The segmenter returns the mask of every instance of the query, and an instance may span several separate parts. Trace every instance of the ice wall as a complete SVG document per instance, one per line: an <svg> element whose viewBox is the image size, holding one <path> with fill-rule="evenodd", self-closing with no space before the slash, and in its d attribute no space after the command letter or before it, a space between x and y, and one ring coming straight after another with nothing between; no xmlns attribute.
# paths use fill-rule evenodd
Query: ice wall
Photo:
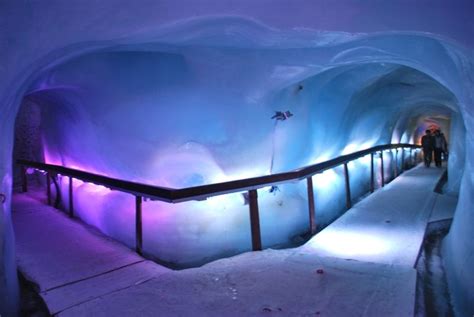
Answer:
<svg viewBox="0 0 474 317"><path fill-rule="evenodd" d="M150 35L155 34L157 23L202 13L250 15L285 29L296 25L311 26L319 30L333 30L366 32L400 30L419 30L442 34L468 44L473 35L472 27L465 27L461 21L468 20L470 10L463 5L449 3L449 8L435 3L426 8L411 11L401 4L369 4L356 7L352 4L316 5L311 11L307 4L295 2L290 6L281 2L273 6L273 11L262 7L256 11L251 6L223 8L223 4L208 6L195 5L183 6L160 3L153 7L122 4L114 4L118 11L111 15L107 6L76 3L43 5L33 3L24 8L23 4L7 5L3 2L7 32L2 32L2 55L4 75L0 80L0 94L5 110L1 127L2 144L6 150L2 153L0 174L3 180L2 187L5 193L11 184L9 175L13 134L13 121L21 98L30 76L35 76L44 67L88 49L107 47L119 43L151 41ZM278 67L272 67L274 76L255 77L253 82L266 78L274 85L264 85L265 96L271 99L270 91L276 93L289 86L288 75L292 82L297 82L331 68L353 63L381 62L407 65L425 72L449 88L460 102L460 123L455 130L463 132L462 124L472 131L472 52L456 45L430 38L429 34L407 35L392 34L378 37L362 36L351 37L346 34L320 33L309 30L297 32L270 34L260 30L249 32L232 25L226 28L226 23L221 21L217 28L229 33L226 38L209 36L206 40L209 44L222 43L249 47L258 45L281 46L281 52L276 54L282 56ZM473 270L466 269L472 261L473 245L467 242L472 240L472 233L467 226L472 223L472 203L467 194L473 191L472 166L467 162L462 182L461 201L448 243L451 257L452 288L457 291L459 302L464 304L464 311L472 310L468 303L472 295ZM2 230L7 252L3 253L5 272L12 269L11 235L9 231L9 208L3 214ZM460 143L458 149L466 148L466 163L472 155L472 137L469 133L464 144ZM161 38L174 43L183 41L183 37L170 32L168 38ZM241 36L254 40L242 45L232 41ZM265 55L251 53L248 59L260 59L264 63ZM403 12L404 19L393 20L394 12ZM198 31L180 33L193 38ZM322 50L306 50L320 46ZM153 40L160 41L160 32ZM157 16L156 12L169 12ZM297 14L280 14L297 11ZM13 276L3 272L2 276ZM63 26L58 28L54 23ZM213 29L211 22L208 28ZM198 38L197 43L204 41Z"/></svg>
<svg viewBox="0 0 474 317"><path fill-rule="evenodd" d="M380 144L400 142L403 134L412 134L417 126L408 123L430 113L450 116L457 108L457 100L451 92L431 77L413 68L385 60L360 62L360 54L386 54L385 50L356 46L367 41L386 45L405 36L360 39L341 34L323 34L322 39L332 44L302 49L298 48L308 36L307 32L297 33L302 39L273 32L249 21L233 19L229 21L201 21L179 26L155 41L145 44L123 45L104 51L84 55L43 72L27 90L28 99L37 102L42 110L42 138L47 162L86 170L119 178L174 188L188 187L287 171ZM182 266L201 264L217 257L226 256L250 249L248 210L241 193L202 201L173 205L156 202L146 202L145 252L167 263ZM260 190L260 208L264 247L287 246L299 241L308 228L305 182L281 186L271 194L268 188ZM83 219L130 246L134 245L134 207L132 197L76 181L77 212ZM324 227L344 211L345 198L342 167L315 177L318 225ZM353 199L369 191L369 159L365 158L350 164ZM390 164L396 153L388 153L384 156L387 182L394 170ZM294 115L283 122L272 118L276 111L289 111ZM236 36L218 30L225 23L232 25ZM263 45L257 39L266 39Z"/></svg>

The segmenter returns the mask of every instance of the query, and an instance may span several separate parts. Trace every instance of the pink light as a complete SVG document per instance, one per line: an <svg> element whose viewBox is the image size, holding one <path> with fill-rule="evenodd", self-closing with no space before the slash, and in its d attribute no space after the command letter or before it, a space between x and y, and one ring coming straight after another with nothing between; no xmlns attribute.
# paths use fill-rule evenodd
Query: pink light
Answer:
<svg viewBox="0 0 474 317"><path fill-rule="evenodd" d="M86 183L82 186L85 187L85 190L91 193L104 194L106 194L110 192L111 190L108 188L104 186L90 183Z"/></svg>

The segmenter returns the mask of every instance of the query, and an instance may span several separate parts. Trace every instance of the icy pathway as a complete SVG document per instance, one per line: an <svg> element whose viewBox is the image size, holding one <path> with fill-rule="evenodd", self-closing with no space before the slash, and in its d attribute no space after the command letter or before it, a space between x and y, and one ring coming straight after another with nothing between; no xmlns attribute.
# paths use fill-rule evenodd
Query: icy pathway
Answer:
<svg viewBox="0 0 474 317"><path fill-rule="evenodd" d="M433 189L445 169L431 168L426 168L421 165L406 172L400 177L360 202L329 226L319 233L301 248L301 252L368 262L410 266L414 267L423 241L425 230L439 194L434 193Z"/></svg>
<svg viewBox="0 0 474 317"><path fill-rule="evenodd" d="M16 195L14 205L14 223L17 236L17 253L20 268L37 284L51 312L66 316L289 316L413 316L415 300L416 272L413 266L436 195L432 192L441 170L418 168L408 172L357 205L337 221L300 248L287 250L252 252L214 262L199 268L177 271L171 271L142 259L129 250L55 210L26 195ZM323 245L320 236L327 238L329 232L333 232L333 240L326 240L330 247ZM398 202L390 198L392 193L403 200Z"/></svg>
<svg viewBox="0 0 474 317"><path fill-rule="evenodd" d="M396 268L389 266L327 258L316 259L311 256L296 256L287 251L266 250L261 252L252 252L214 262L199 268L170 273L144 283L88 302L63 312L60 316L237 316L406 316L413 316L416 270L407 267ZM318 274L317 269L323 269L323 274Z"/></svg>
<svg viewBox="0 0 474 317"><path fill-rule="evenodd" d="M15 194L12 207L13 211L12 215L16 241L16 251L18 266L27 279L35 283L37 288L52 314L93 298L121 289L156 276L170 270L144 259L128 248L121 244L109 239L92 228L76 220L72 220L62 212L46 205L44 199L45 194L33 191L26 194Z"/></svg>

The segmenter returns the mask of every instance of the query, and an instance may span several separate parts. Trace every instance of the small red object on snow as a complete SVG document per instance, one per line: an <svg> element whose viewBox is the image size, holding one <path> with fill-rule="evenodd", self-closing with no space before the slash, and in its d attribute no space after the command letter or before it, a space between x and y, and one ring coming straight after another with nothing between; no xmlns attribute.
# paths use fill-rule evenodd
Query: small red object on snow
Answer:
<svg viewBox="0 0 474 317"><path fill-rule="evenodd" d="M323 269L317 269L316 272L318 274L323 274L324 273Z"/></svg>

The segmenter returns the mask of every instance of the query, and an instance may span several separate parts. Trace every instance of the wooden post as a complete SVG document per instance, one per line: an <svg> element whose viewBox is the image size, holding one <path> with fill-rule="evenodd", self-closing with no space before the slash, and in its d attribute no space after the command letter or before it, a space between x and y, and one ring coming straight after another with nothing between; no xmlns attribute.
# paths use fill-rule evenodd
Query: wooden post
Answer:
<svg viewBox="0 0 474 317"><path fill-rule="evenodd" d="M135 202L136 210L135 221L136 247L136 251L139 255L143 255L143 245L142 224L142 201L143 201L141 196L136 196Z"/></svg>
<svg viewBox="0 0 474 317"><path fill-rule="evenodd" d="M47 204L50 205L51 205L51 183L50 174L48 171L46 174L46 178L47 194Z"/></svg>
<svg viewBox="0 0 474 317"><path fill-rule="evenodd" d="M258 251L262 250L261 236L259 219L258 198L257 190L248 190L249 197L249 201L250 221L251 226L252 246L252 251Z"/></svg>
<svg viewBox="0 0 474 317"><path fill-rule="evenodd" d="M383 151L380 152L381 166L381 185L383 188L385 184L384 177L384 166L383 155Z"/></svg>
<svg viewBox="0 0 474 317"><path fill-rule="evenodd" d="M346 208L349 209L352 207L351 199L350 184L349 173L348 168L348 164L346 163L344 163L345 184L346 194Z"/></svg>
<svg viewBox="0 0 474 317"><path fill-rule="evenodd" d="M370 173L371 180L370 178L370 192L373 193L375 189L375 182L374 177L375 179L374 166L374 153L372 153L370 154L371 158Z"/></svg>
<svg viewBox="0 0 474 317"><path fill-rule="evenodd" d="M73 179L70 175L69 177L69 215L71 218L74 217L74 212L73 195Z"/></svg>
<svg viewBox="0 0 474 317"><path fill-rule="evenodd" d="M312 176L311 176L307 178L307 188L308 198L309 212L310 232L313 236L316 232L315 211L315 205L314 198L313 185Z"/></svg>

